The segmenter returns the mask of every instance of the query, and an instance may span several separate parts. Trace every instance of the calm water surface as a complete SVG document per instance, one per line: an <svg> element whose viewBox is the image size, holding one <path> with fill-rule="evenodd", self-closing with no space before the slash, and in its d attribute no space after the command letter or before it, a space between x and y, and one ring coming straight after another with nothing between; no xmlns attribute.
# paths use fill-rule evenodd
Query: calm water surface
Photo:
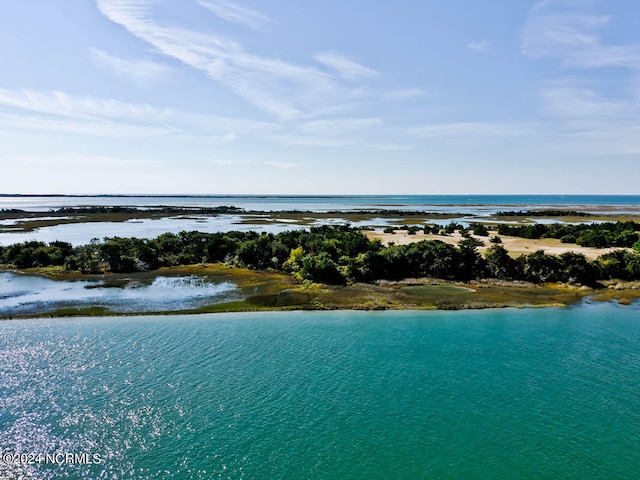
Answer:
<svg viewBox="0 0 640 480"><path fill-rule="evenodd" d="M466 206L465 210L478 213L495 211L495 207L520 206L524 209L550 205L561 205L565 207L585 205L600 206L625 206L636 207L640 206L640 196L636 195L344 195L330 196L218 195L148 196L22 196L0 195L0 208L17 208L29 211L40 211L64 207L87 206L126 206L149 207L164 205L187 207L214 207L222 205L231 205L249 210L281 210L296 209L317 211L390 208L412 210L434 207L434 211L460 212L459 206Z"/></svg>
<svg viewBox="0 0 640 480"><path fill-rule="evenodd" d="M213 479L637 479L640 465L640 308L603 304L564 309L494 310L467 312L303 312L190 316L10 321L0 322L0 447L3 452L98 453L106 459L103 464L86 466L0 465L0 478Z"/></svg>

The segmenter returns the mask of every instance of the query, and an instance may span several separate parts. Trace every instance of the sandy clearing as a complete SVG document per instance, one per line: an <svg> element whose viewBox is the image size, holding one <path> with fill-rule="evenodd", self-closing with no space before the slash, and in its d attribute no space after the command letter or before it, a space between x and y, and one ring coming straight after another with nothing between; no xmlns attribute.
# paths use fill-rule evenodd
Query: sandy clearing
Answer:
<svg viewBox="0 0 640 480"><path fill-rule="evenodd" d="M621 248L606 248L600 249L589 247L583 247L573 244L564 244L558 239L543 239L537 240L506 236L500 236L503 245L509 252L511 256L516 257L522 254L529 254L539 250L544 250L546 254L559 255L568 252L580 253L592 260L606 253L617 250ZM408 235L407 230L397 230L395 234L385 233L381 230L363 232L370 240L379 239L385 246L392 242L397 245L406 245L424 240L439 240L449 244L456 245L464 238L457 232L448 236L436 235L419 232L414 235ZM478 247L480 252L486 251L492 244L488 242L488 237L471 236L485 242L485 247ZM496 235L492 232L491 236Z"/></svg>

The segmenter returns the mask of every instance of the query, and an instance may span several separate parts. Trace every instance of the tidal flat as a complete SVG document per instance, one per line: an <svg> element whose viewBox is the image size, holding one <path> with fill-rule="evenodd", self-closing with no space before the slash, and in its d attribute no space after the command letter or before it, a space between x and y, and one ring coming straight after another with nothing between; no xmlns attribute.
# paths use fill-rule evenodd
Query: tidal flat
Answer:
<svg viewBox="0 0 640 480"><path fill-rule="evenodd" d="M446 208L431 206L430 210L404 210L396 208L321 211L301 210L246 210L233 207L195 208L156 206L142 208L136 207L102 207L104 211L84 207L30 211L8 209L0 212L0 246L30 240L51 242L55 240L66 241L76 245L85 244L97 237L112 236L151 238L162 233L195 230L207 232L250 231L276 233L295 228L306 228L322 225L350 225L356 227L379 229L391 226L405 227L415 225L444 225L454 222L468 227L471 223L481 223L491 227L502 224L523 225L538 223L566 223L570 224L632 221L640 222L640 207L632 206L621 208L590 206L572 206L570 210L561 210L559 205L537 215L535 210L518 211L519 215L501 215L498 206L483 211L460 205Z"/></svg>

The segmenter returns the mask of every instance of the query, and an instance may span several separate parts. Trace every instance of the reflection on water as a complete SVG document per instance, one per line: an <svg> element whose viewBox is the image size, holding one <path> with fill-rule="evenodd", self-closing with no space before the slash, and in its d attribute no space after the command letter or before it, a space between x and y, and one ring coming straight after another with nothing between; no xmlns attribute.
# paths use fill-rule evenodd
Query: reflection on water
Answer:
<svg viewBox="0 0 640 480"><path fill-rule="evenodd" d="M299 224L296 220L284 219L259 218L260 222L256 223L246 222L247 216L237 215L203 216L191 215L152 219L135 219L122 222L93 222L64 224L39 228L29 232L0 231L0 245L9 245L32 240L45 242L62 241L78 246L88 244L93 238L121 237L154 238L166 232L178 234L183 231L197 231L207 233L238 231L252 231L276 234L285 231L323 225L350 225L354 227L375 226L384 226L398 223L401 219L389 219L377 218L355 222L351 222L342 218L334 218L315 220L309 218L304 220L304 224ZM252 214L253 219L258 217Z"/></svg>
<svg viewBox="0 0 640 480"><path fill-rule="evenodd" d="M87 281L55 281L39 277L0 273L0 315L6 316L43 313L68 306L88 307L95 306L104 307L117 312L152 312L194 308L203 305L226 302L240 298L236 285L230 282L213 283L199 276L176 277L157 277L149 284L132 283L123 288L105 286L103 282Z"/></svg>

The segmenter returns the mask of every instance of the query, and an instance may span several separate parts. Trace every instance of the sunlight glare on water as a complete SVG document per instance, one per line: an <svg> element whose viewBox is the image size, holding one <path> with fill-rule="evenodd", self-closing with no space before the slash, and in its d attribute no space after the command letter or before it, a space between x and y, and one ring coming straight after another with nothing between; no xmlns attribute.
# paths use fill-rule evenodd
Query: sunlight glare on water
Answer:
<svg viewBox="0 0 640 480"><path fill-rule="evenodd" d="M195 307L199 305L210 304L239 298L236 285L230 282L212 283L199 276L173 277L156 277L150 285L137 284L129 285L123 288L107 287L101 282L89 281L55 281L40 277L19 275L6 272L0 274L0 314L5 315L49 311L68 305L79 307L94 306L103 306L117 312L158 311Z"/></svg>
<svg viewBox="0 0 640 480"><path fill-rule="evenodd" d="M0 441L3 451L97 453L105 457L102 465L3 465L0 477L44 480L61 478L176 479L255 479L300 478L345 479L434 478L469 479L634 479L640 468L640 325L637 306L624 307L608 304L565 309L497 310L453 312L281 312L186 316L10 321L0 323Z"/></svg>

